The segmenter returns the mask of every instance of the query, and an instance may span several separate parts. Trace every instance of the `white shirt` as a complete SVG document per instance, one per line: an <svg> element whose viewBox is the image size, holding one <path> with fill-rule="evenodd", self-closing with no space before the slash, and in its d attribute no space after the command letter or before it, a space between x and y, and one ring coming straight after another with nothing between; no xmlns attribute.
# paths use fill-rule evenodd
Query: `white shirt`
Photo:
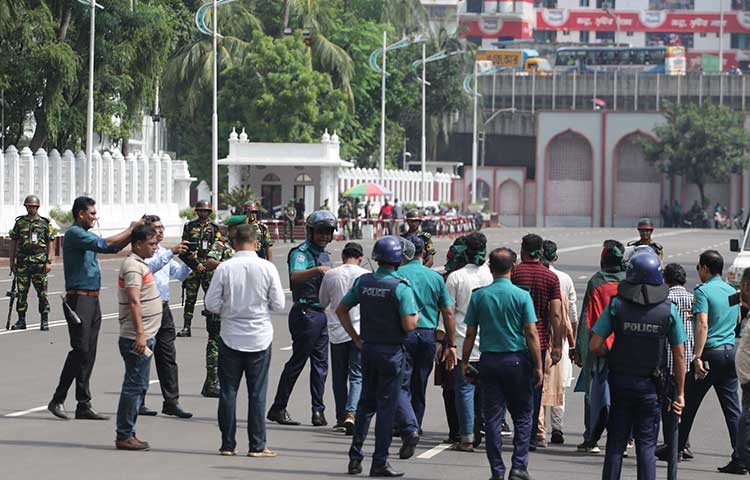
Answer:
<svg viewBox="0 0 750 480"><path fill-rule="evenodd" d="M456 340L459 358L462 356L464 342L467 328L464 322L465 315L474 289L486 286L492 283L493 277L487 265L478 266L473 264L468 264L460 269L450 273L446 281L446 287L450 296L454 299L455 305L454 305ZM471 354L470 361L478 361L480 356L479 347L479 334L477 334Z"/></svg>
<svg viewBox="0 0 750 480"><path fill-rule="evenodd" d="M153 273L160 295L163 302L169 302L170 298L170 290L169 285L170 279L176 279L182 282L189 276L192 271L188 266L174 259L172 250L159 245L155 254L151 257L144 260Z"/></svg>
<svg viewBox="0 0 750 480"><path fill-rule="evenodd" d="M335 312L343 298L353 285L355 280L369 271L357 265L351 264L344 264L325 272L319 292L319 301L326 311L329 339L332 344L339 344L351 341L351 337L347 334ZM359 333L360 329L360 309L358 305L349 311L354 329Z"/></svg>
<svg viewBox="0 0 750 480"><path fill-rule="evenodd" d="M552 265L549 269L557 275L560 284L562 298L567 299L568 321L578 318L577 311L577 296L574 283L570 275L557 269ZM560 374L564 387L569 387L572 382L572 363L568 355L564 353L559 364ZM563 352L567 352L569 347L567 337L563 340Z"/></svg>
<svg viewBox="0 0 750 480"><path fill-rule="evenodd" d="M285 297L278 272L272 263L264 259L259 258L255 252L239 251L232 258L221 263L214 273L204 300L206 309L219 315L221 322L220 337L229 348L245 352L254 352L266 350L271 345L273 338L273 328L269 312L283 310L285 303Z"/></svg>
<svg viewBox="0 0 750 480"><path fill-rule="evenodd" d="M741 338L740 338L736 348L735 363L736 372L740 385L743 385L750 382L750 322L747 317L742 321L743 325L741 331Z"/></svg>

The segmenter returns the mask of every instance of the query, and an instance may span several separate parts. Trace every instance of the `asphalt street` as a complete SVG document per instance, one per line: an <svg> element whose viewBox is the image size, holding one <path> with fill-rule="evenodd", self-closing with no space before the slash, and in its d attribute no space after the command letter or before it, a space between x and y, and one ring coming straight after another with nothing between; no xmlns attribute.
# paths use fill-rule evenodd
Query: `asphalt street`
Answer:
<svg viewBox="0 0 750 480"><path fill-rule="evenodd" d="M114 420L124 368L117 347L118 326L117 321L116 277L121 258L102 259L103 286L101 303L104 321L99 341L98 356L91 383L94 409L113 416L108 422L60 421L45 411L70 345L61 310L60 294L64 288L61 264L54 265L49 285L52 307L50 332L39 332L35 293L30 294L29 331L0 331L0 479L182 479L231 478L298 479L346 477L347 453L351 439L333 431L329 427L314 428L310 424L310 403L307 367L299 379L289 406L290 414L304 424L295 428L268 423L268 446L280 454L277 458L255 459L246 457L246 394L241 391L238 403L238 457L219 456L220 437L216 419L217 401L199 396L205 372L204 353L207 336L202 318L197 314L192 338L177 340L182 406L196 414L190 421L163 416L138 418L137 436L151 444L151 452L122 452L114 449ZM447 437L440 387L429 387L423 435L416 457L405 462L397 459L398 438L392 446L392 464L413 479L489 478L489 470L483 447L473 454L454 451L441 441ZM519 250L521 237L530 230L559 243L559 268L574 277L580 302L588 278L597 270L602 241L611 237L624 241L636 238L635 230L611 229L499 229L485 230L491 247L506 245ZM529 469L534 479L600 479L603 455L577 454L574 446L582 441L583 396L570 390L566 394L565 445L541 449L531 454ZM730 443L715 394L708 394L703 403L690 438L696 459L680 464L679 479L710 479L723 477L715 468L729 462ZM704 230L656 230L655 239L664 245L665 261L683 263L688 273L688 286L692 288L698 281L695 266L700 251L711 248L721 251L728 267L735 255L728 252L729 240L739 232ZM291 346L286 313L292 305L289 293L285 313L272 316L275 330L268 396L270 406L283 365L290 355ZM290 245L281 243L274 246L274 263L279 269L285 287L289 288L285 259ZM154 368L147 402L150 407L160 409L162 401ZM178 329L182 324L179 283L174 282L171 301ZM438 267L443 264L450 238L436 239ZM636 479L634 453L625 462L622 479ZM327 418L333 424L333 398L329 385L326 392ZM344 242L335 242L330 249L334 259L339 259ZM69 411L75 408L73 388L65 405ZM0 299L2 316L7 312L8 298ZM372 430L365 448L369 455L373 448ZM665 464L659 464L658 478L666 478ZM10 279L0 280L0 290L10 288ZM506 446L504 457L509 464L510 452ZM364 242L366 251L370 251L373 242ZM369 468L369 458L364 462L365 474Z"/></svg>

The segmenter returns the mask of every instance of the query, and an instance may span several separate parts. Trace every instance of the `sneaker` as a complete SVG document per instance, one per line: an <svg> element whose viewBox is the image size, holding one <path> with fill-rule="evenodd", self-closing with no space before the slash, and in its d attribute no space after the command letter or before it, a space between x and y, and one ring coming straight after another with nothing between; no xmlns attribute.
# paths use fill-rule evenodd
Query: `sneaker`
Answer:
<svg viewBox="0 0 750 480"><path fill-rule="evenodd" d="M355 416L354 412L348 412L343 420L343 425L347 436L352 436L354 432L355 422Z"/></svg>
<svg viewBox="0 0 750 480"><path fill-rule="evenodd" d="M722 473L732 474L743 475L747 474L747 470L745 466L742 462L735 460L731 460L728 464L722 467L718 467L718 471Z"/></svg>
<svg viewBox="0 0 750 480"><path fill-rule="evenodd" d="M586 453L597 454L601 452L600 447L599 449L598 443L596 443L592 445L586 442L584 442L578 445L577 446L577 451L581 453Z"/></svg>
<svg viewBox="0 0 750 480"><path fill-rule="evenodd" d="M340 418L332 428L333 431L340 432L345 432L344 418L341 419Z"/></svg>
<svg viewBox="0 0 750 480"><path fill-rule="evenodd" d="M501 430L501 436L505 437L513 435L512 434L512 432L509 426L505 420L503 420Z"/></svg>
<svg viewBox="0 0 750 480"><path fill-rule="evenodd" d="M553 444L564 444L564 436L562 431L558 430L553 430L551 436L551 441L549 441Z"/></svg>
<svg viewBox="0 0 750 480"><path fill-rule="evenodd" d="M277 457L277 453L267 448L263 449L265 450L253 452L252 451L247 454L248 457L259 458L270 458Z"/></svg>
<svg viewBox="0 0 750 480"><path fill-rule="evenodd" d="M220 455L225 456L236 456L237 454L236 450L220 450Z"/></svg>

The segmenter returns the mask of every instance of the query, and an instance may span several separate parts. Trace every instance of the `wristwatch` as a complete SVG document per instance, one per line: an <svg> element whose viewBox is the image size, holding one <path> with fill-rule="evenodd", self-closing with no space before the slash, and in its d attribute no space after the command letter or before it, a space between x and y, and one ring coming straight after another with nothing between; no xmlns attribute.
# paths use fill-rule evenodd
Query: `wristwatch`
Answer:
<svg viewBox="0 0 750 480"><path fill-rule="evenodd" d="M458 347L454 344L449 346L447 347L449 348L456 348Z"/></svg>
<svg viewBox="0 0 750 480"><path fill-rule="evenodd" d="M47 259L46 262L47 264L51 264L53 263L51 259Z"/></svg>

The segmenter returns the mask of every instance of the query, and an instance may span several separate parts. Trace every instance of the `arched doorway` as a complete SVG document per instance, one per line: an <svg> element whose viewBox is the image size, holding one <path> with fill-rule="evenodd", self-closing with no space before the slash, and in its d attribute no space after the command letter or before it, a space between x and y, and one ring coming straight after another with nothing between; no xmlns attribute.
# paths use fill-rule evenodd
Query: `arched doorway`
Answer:
<svg viewBox="0 0 750 480"><path fill-rule="evenodd" d="M572 131L567 131L556 136L548 143L546 151L546 166L547 173L545 193L545 224L552 226L591 226L593 209L593 151L590 143L585 137Z"/></svg>
<svg viewBox="0 0 750 480"><path fill-rule="evenodd" d="M273 215L274 210L281 207L281 180L279 176L274 173L269 173L263 177L261 187L261 205L267 211L262 215L266 218L274 218Z"/></svg>
<svg viewBox="0 0 750 480"><path fill-rule="evenodd" d="M491 206L491 188L489 184L485 181L477 177L476 185L477 183L477 194L476 199L477 203L482 205L482 210ZM472 193L472 184L469 180L467 190L467 203L471 203Z"/></svg>
<svg viewBox="0 0 750 480"><path fill-rule="evenodd" d="M515 181L508 179L501 184L498 189L496 210L499 212L499 220L502 225L514 227L521 226L522 202L522 191L520 185Z"/></svg>
<svg viewBox="0 0 750 480"><path fill-rule="evenodd" d="M659 221L662 198L661 183L662 176L654 165L647 161L640 142L646 136L640 133L635 133L625 137L619 141L615 148L614 157L615 176L614 181L614 203L612 224L616 227L633 227L637 224L637 220L642 217L651 217L653 221Z"/></svg>
<svg viewBox="0 0 750 480"><path fill-rule="evenodd" d="M315 188L312 177L308 174L304 173L300 173L295 177L294 186L294 196L297 215L297 221L304 220L307 214L312 213L315 209Z"/></svg>

